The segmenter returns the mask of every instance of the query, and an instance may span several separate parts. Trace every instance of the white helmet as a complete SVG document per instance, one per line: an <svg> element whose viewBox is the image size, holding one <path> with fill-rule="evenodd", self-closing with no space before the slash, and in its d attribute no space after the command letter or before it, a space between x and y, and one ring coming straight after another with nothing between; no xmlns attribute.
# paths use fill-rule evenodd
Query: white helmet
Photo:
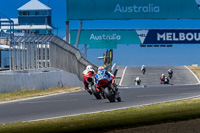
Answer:
<svg viewBox="0 0 200 133"><path fill-rule="evenodd" d="M92 69L92 67L93 66L89 65L85 68L88 69Z"/></svg>
<svg viewBox="0 0 200 133"><path fill-rule="evenodd" d="M164 76L164 74L161 75Z"/></svg>
<svg viewBox="0 0 200 133"><path fill-rule="evenodd" d="M137 75L136 80L140 80L139 75L138 77Z"/></svg>

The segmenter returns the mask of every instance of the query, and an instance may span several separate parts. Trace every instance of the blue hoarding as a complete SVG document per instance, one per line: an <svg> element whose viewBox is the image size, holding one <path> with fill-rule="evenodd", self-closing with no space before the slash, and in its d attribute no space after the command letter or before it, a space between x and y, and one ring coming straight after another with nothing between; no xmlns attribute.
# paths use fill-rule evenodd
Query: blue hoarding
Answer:
<svg viewBox="0 0 200 133"><path fill-rule="evenodd" d="M106 20L119 19L124 19L122 20L131 19L200 19L200 11L199 7L200 3L200 0L67 0L67 19L72 20L103 20L108 19Z"/></svg>
<svg viewBox="0 0 200 133"><path fill-rule="evenodd" d="M138 37L136 30L132 30L114 29L88 29L86 30L82 30L81 32L80 41L79 39L79 44L88 44L90 48L111 48L109 49L117 48L117 44L139 44L141 43L139 38ZM76 43L76 39L78 30L71 30L70 33L70 42L71 44L75 44Z"/></svg>
<svg viewBox="0 0 200 133"><path fill-rule="evenodd" d="M117 48L118 43L119 44L169 44L200 44L200 29L86 29L88 30L83 30L82 29L79 43L82 44L88 44L90 48ZM78 30L71 30L70 35L71 33L71 44L75 44Z"/></svg>
<svg viewBox="0 0 200 133"><path fill-rule="evenodd" d="M154 29L152 30L148 30L147 34L146 35L143 39L144 39L143 44L200 44L200 30L198 29L166 29L158 30Z"/></svg>

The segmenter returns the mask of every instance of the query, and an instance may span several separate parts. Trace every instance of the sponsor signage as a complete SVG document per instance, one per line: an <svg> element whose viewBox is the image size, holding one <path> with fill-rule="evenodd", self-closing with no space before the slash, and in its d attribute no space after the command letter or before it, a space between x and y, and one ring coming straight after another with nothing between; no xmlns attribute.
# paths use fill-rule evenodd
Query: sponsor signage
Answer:
<svg viewBox="0 0 200 133"><path fill-rule="evenodd" d="M67 0L67 19L72 20L103 20L108 19L106 20L117 19L200 19L200 0Z"/></svg>
<svg viewBox="0 0 200 133"><path fill-rule="evenodd" d="M79 39L79 44L88 44L90 48L111 48L109 49L117 48L117 44L139 44L141 43L140 39L139 39L136 31L134 30L82 30L81 32L80 41ZM70 36L71 44L75 44L78 30L71 30L70 32Z"/></svg>
<svg viewBox="0 0 200 133"><path fill-rule="evenodd" d="M108 48L112 49L117 48L117 44L148 44L156 44L154 45L161 44L190 44L200 44L200 29L126 29L117 29L113 30L103 29L97 29L93 30L82 30L81 33L79 44L85 44L89 45L90 48ZM71 44L75 44L78 30L71 30L70 34Z"/></svg>
<svg viewBox="0 0 200 133"><path fill-rule="evenodd" d="M200 44L200 30L198 29L163 29L155 30L157 29L153 29L151 30L141 30L139 34L138 32L138 35L140 38L142 44Z"/></svg>

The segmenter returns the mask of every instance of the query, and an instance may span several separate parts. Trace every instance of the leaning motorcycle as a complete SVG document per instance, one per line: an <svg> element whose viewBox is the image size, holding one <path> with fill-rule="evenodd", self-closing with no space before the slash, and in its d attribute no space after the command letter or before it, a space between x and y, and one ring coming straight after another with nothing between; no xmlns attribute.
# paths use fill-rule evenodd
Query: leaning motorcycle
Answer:
<svg viewBox="0 0 200 133"><path fill-rule="evenodd" d="M171 79L173 76L173 74L172 73L168 73L168 77Z"/></svg>
<svg viewBox="0 0 200 133"><path fill-rule="evenodd" d="M169 79L167 77L163 77L165 78L161 79L161 84L169 84Z"/></svg>
<svg viewBox="0 0 200 133"><path fill-rule="evenodd" d="M168 77L165 77L164 82L164 84L169 84L169 80Z"/></svg>
<svg viewBox="0 0 200 133"><path fill-rule="evenodd" d="M99 90L96 89L94 82L95 81L94 77L88 77L87 80L86 80L89 85L89 88L90 90L96 98L97 99L101 99L101 94L100 96Z"/></svg>
<svg viewBox="0 0 200 133"><path fill-rule="evenodd" d="M114 86L113 82L114 84L114 79L111 83L106 79L102 79L98 81L98 87L103 93L110 102L115 102L117 100L119 103L121 100L121 96L120 98L119 93L117 88L118 87Z"/></svg>
<svg viewBox="0 0 200 133"><path fill-rule="evenodd" d="M141 69L141 70L143 74L144 75L146 71L146 69L145 68Z"/></svg>
<svg viewBox="0 0 200 133"><path fill-rule="evenodd" d="M136 77L135 82L134 80L135 84L136 85L140 85L141 81L139 77Z"/></svg>

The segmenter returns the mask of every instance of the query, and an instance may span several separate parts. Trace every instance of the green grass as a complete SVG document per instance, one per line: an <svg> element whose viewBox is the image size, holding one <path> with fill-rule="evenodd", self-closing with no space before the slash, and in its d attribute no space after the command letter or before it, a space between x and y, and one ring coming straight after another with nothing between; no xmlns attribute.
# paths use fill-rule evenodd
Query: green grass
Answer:
<svg viewBox="0 0 200 133"><path fill-rule="evenodd" d="M40 96L42 96L52 94L64 92L76 90L80 90L80 87L63 87L61 88L52 88L44 90L36 90L38 89L32 90L24 90L8 93L0 93L0 102L14 100L33 97Z"/></svg>
<svg viewBox="0 0 200 133"><path fill-rule="evenodd" d="M151 105L142 107L125 109L121 110L105 112L93 114L81 115L55 119L50 120L46 120L34 122L14 123L12 124L0 125L0 132L3 133L46 133L46 132L50 133L79 132L102 132L118 128L123 128L136 127L148 125L161 124L159 123L173 122L192 119L200 118L200 99L191 99L193 100L188 100L173 102L164 103L155 105Z"/></svg>

